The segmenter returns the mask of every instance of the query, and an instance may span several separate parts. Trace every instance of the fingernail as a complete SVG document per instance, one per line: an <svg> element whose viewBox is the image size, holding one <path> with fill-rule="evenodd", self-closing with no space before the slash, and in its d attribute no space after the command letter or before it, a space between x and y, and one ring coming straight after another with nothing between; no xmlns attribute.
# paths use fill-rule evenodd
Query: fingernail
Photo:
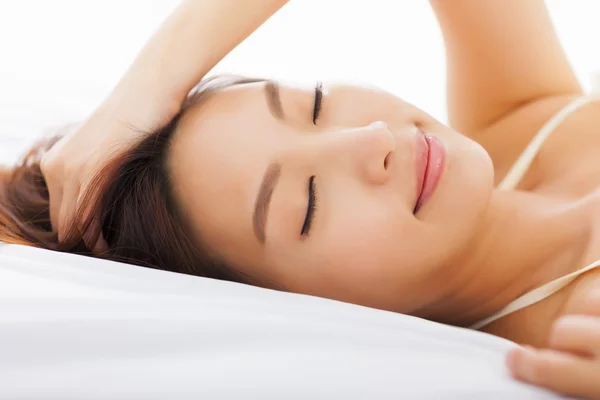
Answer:
<svg viewBox="0 0 600 400"><path fill-rule="evenodd" d="M529 368L528 357L530 350L527 349L532 347L529 346L521 346L523 347L512 349L508 354L506 360L506 364L511 373L515 378L528 380L530 378L531 372Z"/></svg>

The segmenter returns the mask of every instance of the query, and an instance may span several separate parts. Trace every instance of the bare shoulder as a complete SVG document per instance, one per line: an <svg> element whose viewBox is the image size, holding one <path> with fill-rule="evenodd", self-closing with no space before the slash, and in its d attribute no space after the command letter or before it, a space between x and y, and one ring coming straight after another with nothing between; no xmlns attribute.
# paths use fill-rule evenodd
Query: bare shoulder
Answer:
<svg viewBox="0 0 600 400"><path fill-rule="evenodd" d="M545 142L519 186L523 190L538 190L550 194L579 197L597 189L600 184L600 164L597 160L600 153L600 100L595 100L586 104L567 117L555 130ZM488 152L492 158L496 172L496 185L500 182L542 126L563 108L577 98L573 96L555 96L532 102L520 107L479 133L473 136Z"/></svg>
<svg viewBox="0 0 600 400"><path fill-rule="evenodd" d="M578 314L596 316L600 316L600 270L592 270L578 278L573 284L573 288L568 298L568 300L561 311L560 316L572 314Z"/></svg>

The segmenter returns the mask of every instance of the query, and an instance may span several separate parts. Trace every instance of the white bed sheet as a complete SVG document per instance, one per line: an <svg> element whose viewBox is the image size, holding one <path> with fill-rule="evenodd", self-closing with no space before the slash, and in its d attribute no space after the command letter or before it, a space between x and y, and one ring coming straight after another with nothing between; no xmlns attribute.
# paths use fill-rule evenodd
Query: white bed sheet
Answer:
<svg viewBox="0 0 600 400"><path fill-rule="evenodd" d="M324 299L275 291L19 246L0 244L0 399L19 399L255 399L553 399L558 397L545 391L513 381L504 369L504 354L515 344L487 334L446 326L415 318Z"/></svg>

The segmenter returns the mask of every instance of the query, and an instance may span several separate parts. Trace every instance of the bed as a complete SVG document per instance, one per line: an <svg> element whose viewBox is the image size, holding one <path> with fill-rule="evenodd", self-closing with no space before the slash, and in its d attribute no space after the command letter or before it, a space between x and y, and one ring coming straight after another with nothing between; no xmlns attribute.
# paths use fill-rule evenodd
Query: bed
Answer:
<svg viewBox="0 0 600 400"><path fill-rule="evenodd" d="M314 297L280 292L242 285L14 245L0 244L0 399L232 399L524 399L558 399L549 392L512 381L504 367L504 354L515 344L487 334L443 325L416 318Z"/></svg>
<svg viewBox="0 0 600 400"><path fill-rule="evenodd" d="M281 292L14 245L0 244L0 399L93 399L112 400L141 399L478 399L557 399L556 394L511 380L504 366L505 353L516 344L490 335L415 318L319 298ZM119 76L141 44L176 1L78 2L61 1L36 3L37 12L32 14L30 2L12 2L0 7L3 58L0 73L0 164L13 163L39 133L78 119L90 112ZM338 61L313 64L327 76L370 76L381 83L395 82L391 89L420 105L427 100L434 115L444 117L443 93L432 99L430 94L443 86L443 55L436 31L418 42L408 41L400 53L416 51L409 46L438 49L430 61L416 66L421 74L400 74L390 60L368 65L354 63L355 46L336 49ZM221 67L224 72L243 64L246 71L275 75L283 68L309 80L314 71L293 61L329 51L331 43L316 40L322 36L317 29L299 42L291 26L299 21L280 18L268 23ZM424 32L436 28L425 5L410 4L412 14L380 15L391 20L375 25L398 27L398 37L413 35L411 27L395 19L418 20ZM282 28L293 45L276 51L258 51L257 44L276 36L269 33ZM372 43L362 30L353 33L354 18L348 18L346 32L360 36L354 43L367 51ZM329 22L336 14L334 8L350 4L340 1L317 17ZM313 14L306 2L295 2L296 12ZM362 5L347 6L346 13L360 17ZM384 10L388 3L384 0L372 4ZM326 7L313 0L312 7Z"/></svg>

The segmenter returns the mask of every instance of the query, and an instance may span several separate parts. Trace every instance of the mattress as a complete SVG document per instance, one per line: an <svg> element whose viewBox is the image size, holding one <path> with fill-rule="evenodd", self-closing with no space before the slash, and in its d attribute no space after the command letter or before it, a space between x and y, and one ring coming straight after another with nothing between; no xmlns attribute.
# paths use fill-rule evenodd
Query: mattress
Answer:
<svg viewBox="0 0 600 400"><path fill-rule="evenodd" d="M553 399L558 397L549 392L511 380L504 366L505 354L514 344L498 337L402 315L315 297L282 292L21 246L0 244L0 399L234 399L499 399Z"/></svg>

